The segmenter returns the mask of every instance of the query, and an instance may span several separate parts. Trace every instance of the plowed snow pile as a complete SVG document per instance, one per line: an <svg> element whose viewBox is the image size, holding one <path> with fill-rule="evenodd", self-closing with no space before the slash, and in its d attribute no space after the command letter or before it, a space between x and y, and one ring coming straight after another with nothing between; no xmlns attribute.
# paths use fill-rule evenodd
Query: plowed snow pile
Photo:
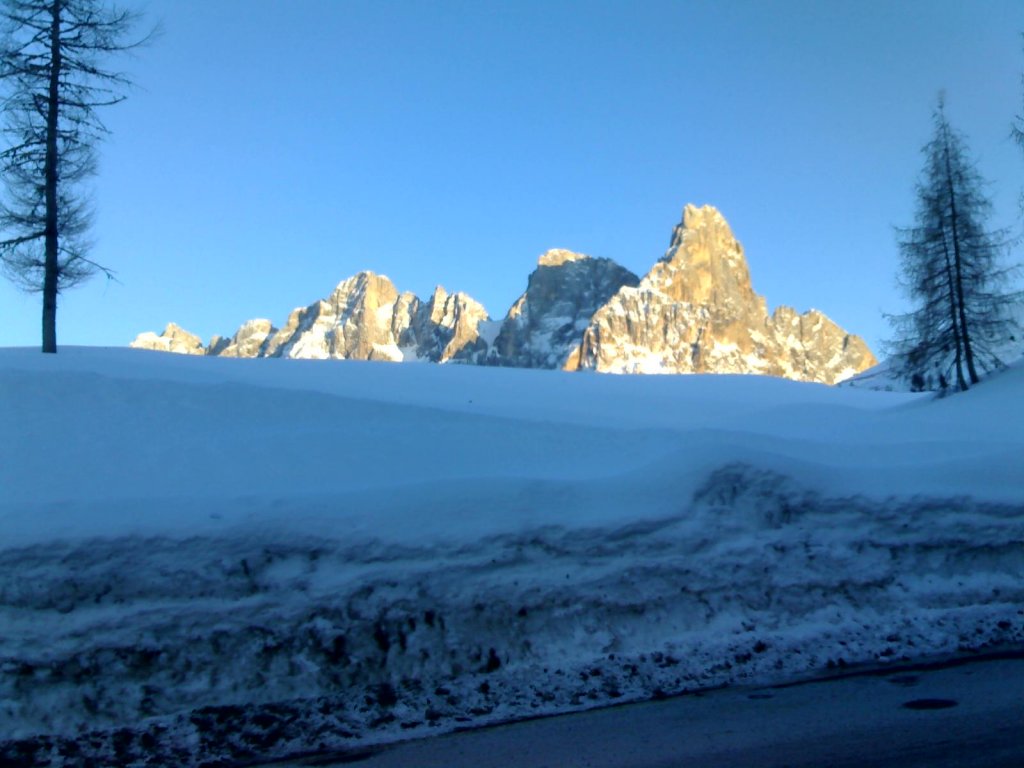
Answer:
<svg viewBox="0 0 1024 768"><path fill-rule="evenodd" d="M181 764L354 746L521 716L559 712L722 684L787 679L845 666L1024 643L1024 367L1011 368L968 393L944 399L735 376L621 377L527 370L319 361L205 359L123 350L65 349L57 357L6 348L0 358L0 763Z"/></svg>

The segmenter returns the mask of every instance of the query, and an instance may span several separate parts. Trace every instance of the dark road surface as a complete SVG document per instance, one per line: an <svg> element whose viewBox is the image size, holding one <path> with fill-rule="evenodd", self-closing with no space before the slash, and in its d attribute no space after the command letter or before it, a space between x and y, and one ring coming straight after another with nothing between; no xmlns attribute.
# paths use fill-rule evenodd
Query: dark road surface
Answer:
<svg viewBox="0 0 1024 768"><path fill-rule="evenodd" d="M772 688L727 690L530 721L392 745L353 761L305 760L278 765L357 765L361 768L679 768L866 768L873 765L891 768L1024 768L1024 658L972 662L939 669L903 670Z"/></svg>

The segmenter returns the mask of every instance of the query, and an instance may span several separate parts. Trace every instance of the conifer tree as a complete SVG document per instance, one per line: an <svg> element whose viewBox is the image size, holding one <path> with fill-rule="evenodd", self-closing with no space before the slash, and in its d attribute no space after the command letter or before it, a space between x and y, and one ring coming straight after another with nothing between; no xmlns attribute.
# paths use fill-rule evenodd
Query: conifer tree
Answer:
<svg viewBox="0 0 1024 768"><path fill-rule="evenodd" d="M899 231L901 259L901 284L915 307L910 313L889 317L897 336L888 345L895 371L918 389L966 390L987 373L1003 365L998 352L1016 333L1013 310L1021 294L1005 291L1010 270L1000 265L1007 248L1007 230L990 230L985 227L992 205L984 193L984 182L971 161L964 136L949 125L941 96L933 117L934 135L923 148L925 167L917 187L916 225Z"/></svg>
<svg viewBox="0 0 1024 768"><path fill-rule="evenodd" d="M0 86L3 90L1 133L9 140L0 155L0 174L7 193L0 202L0 260L7 275L24 290L42 292L42 352L56 352L56 314L58 293L101 271L111 277L111 271L87 257L90 244L86 236L91 220L90 200L82 184L96 173L96 145L106 132L96 110L122 101L129 82L123 74L102 67L104 59L141 43L125 41L137 17L131 12L107 6L100 0L4 0L0 12Z"/></svg>
<svg viewBox="0 0 1024 768"><path fill-rule="evenodd" d="M1024 110L1020 114L1016 115L1011 123L1010 134L1011 139L1019 146L1022 152L1024 152ZM1024 212L1024 190L1020 191L1019 203L1021 211ZM1024 76L1021 77L1022 92L1024 92Z"/></svg>

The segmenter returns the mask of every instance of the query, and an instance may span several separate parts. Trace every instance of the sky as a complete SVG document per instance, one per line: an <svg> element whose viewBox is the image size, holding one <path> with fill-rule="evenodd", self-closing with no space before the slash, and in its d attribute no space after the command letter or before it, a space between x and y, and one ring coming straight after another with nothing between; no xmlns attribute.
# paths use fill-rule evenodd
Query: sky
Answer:
<svg viewBox="0 0 1024 768"><path fill-rule="evenodd" d="M280 326L291 310L327 296L338 282L365 268L389 276L398 288L428 298L435 285L470 294L500 319L523 290L539 255L554 246L613 259L641 276L662 256L685 203L717 206L745 248L755 289L773 306L819 309L877 350L890 331L883 315L908 308L896 285L898 253L894 228L914 221L914 190L938 92L945 89L949 120L964 133L994 202L992 225L1021 229L1018 200L1024 181L1024 155L1008 138L1010 123L1023 109L1024 5L1018 1L642 2L548 0L401 2L397 0L142 0L125 3L163 30L149 46L113 63L137 82L126 101L102 113L111 134L100 150L92 258L116 271L117 283L100 277L61 296L57 328L59 344L118 346L173 321L205 338L233 333L247 318L267 317ZM40 298L0 285L0 347L39 343Z"/></svg>

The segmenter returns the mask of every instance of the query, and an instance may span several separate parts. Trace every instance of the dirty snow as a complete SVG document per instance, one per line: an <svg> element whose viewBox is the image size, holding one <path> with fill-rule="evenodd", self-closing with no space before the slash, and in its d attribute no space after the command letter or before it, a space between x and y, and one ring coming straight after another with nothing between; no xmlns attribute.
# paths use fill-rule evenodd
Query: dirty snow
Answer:
<svg viewBox="0 0 1024 768"><path fill-rule="evenodd" d="M386 741L503 719L589 707L722 684L787 679L850 664L880 662L1024 643L1024 368L1017 366L963 395L943 399L741 376L618 377L545 371L354 362L193 358L140 351L70 348L53 357L26 350L0 350L0 710L0 760L142 764L148 757L179 765Z"/></svg>

